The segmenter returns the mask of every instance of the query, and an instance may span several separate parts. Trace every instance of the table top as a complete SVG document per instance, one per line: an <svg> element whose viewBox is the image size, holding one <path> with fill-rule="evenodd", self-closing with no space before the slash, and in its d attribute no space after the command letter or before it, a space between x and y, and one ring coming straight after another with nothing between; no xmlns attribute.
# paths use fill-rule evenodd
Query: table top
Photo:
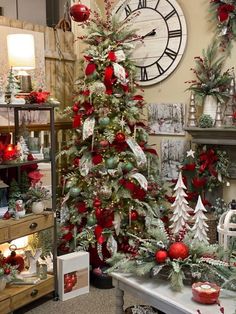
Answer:
<svg viewBox="0 0 236 314"><path fill-rule="evenodd" d="M127 291L144 301L160 310L161 310L169 314L195 314L199 313L204 314L221 314L220 307L218 304L205 305L195 302L192 298L191 286L184 286L181 292L176 292L170 289L170 285L169 283L158 278L138 277L132 274L114 272L110 274L113 277L115 286L118 286L122 290ZM219 299L220 305L224 307L224 314L236 314L236 292L226 290L222 288ZM201 312L197 312L198 309Z"/></svg>

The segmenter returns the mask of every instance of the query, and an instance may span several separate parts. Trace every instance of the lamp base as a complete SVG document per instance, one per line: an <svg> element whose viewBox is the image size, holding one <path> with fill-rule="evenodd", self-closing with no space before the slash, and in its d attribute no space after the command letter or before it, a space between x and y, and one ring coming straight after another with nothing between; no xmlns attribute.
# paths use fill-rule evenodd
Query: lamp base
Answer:
<svg viewBox="0 0 236 314"><path fill-rule="evenodd" d="M29 75L18 75L18 79L20 83L20 89L22 93L30 93L32 90L31 76Z"/></svg>

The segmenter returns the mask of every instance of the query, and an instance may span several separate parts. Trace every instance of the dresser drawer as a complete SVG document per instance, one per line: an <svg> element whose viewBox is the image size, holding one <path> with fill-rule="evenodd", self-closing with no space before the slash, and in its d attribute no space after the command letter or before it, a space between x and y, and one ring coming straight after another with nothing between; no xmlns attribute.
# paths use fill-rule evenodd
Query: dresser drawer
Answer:
<svg viewBox="0 0 236 314"><path fill-rule="evenodd" d="M53 214L48 214L50 215L43 215L35 216L34 219L23 221L21 223L15 224L9 226L9 230L10 238L13 239L17 238L34 233L35 232L49 228L53 226L54 222Z"/></svg>
<svg viewBox="0 0 236 314"><path fill-rule="evenodd" d="M6 228L1 228L0 231L0 243L4 243L4 242L8 241L9 237L8 227L4 227Z"/></svg>
<svg viewBox="0 0 236 314"><path fill-rule="evenodd" d="M6 314L11 312L10 303L10 298L6 298L8 299L1 300L0 303L0 313L2 314Z"/></svg>
<svg viewBox="0 0 236 314"><path fill-rule="evenodd" d="M12 311L25 305L49 293L53 291L54 289L54 278L50 276L51 277L38 284L30 287L22 292L12 296L11 299L11 309Z"/></svg>

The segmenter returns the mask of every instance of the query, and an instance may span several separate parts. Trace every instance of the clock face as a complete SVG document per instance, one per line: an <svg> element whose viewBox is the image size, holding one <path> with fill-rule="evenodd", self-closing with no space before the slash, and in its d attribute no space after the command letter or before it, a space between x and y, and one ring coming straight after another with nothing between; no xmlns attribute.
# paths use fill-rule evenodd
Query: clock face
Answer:
<svg viewBox="0 0 236 314"><path fill-rule="evenodd" d="M137 74L136 79L141 86L151 85L161 81L172 73L179 63L183 54L185 48L187 37L187 31L185 19L182 11L176 0L132 0L128 1L120 0L113 10L113 14L118 14L120 20L124 20L130 17L134 12L138 13L137 16L132 19L133 27L136 31L136 35L143 36L143 41L138 40L134 42L133 60L137 68Z"/></svg>

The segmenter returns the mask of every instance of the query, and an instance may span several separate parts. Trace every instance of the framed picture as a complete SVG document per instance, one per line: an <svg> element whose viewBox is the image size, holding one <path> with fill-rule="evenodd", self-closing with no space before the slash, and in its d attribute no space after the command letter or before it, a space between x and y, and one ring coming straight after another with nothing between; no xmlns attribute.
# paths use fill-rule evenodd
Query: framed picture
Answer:
<svg viewBox="0 0 236 314"><path fill-rule="evenodd" d="M149 134L156 134L177 135L185 135L184 127L185 123L185 105L181 103L163 103L159 104L148 104L148 116Z"/></svg>
<svg viewBox="0 0 236 314"><path fill-rule="evenodd" d="M166 139L161 141L161 171L163 180L167 180L177 179L178 177L179 169L182 164L185 154L186 156L186 152L190 147L190 142L186 140L178 140Z"/></svg>
<svg viewBox="0 0 236 314"><path fill-rule="evenodd" d="M69 299L89 292L89 253L85 252L76 252L57 257L58 284L58 291L60 300L64 301Z"/></svg>

